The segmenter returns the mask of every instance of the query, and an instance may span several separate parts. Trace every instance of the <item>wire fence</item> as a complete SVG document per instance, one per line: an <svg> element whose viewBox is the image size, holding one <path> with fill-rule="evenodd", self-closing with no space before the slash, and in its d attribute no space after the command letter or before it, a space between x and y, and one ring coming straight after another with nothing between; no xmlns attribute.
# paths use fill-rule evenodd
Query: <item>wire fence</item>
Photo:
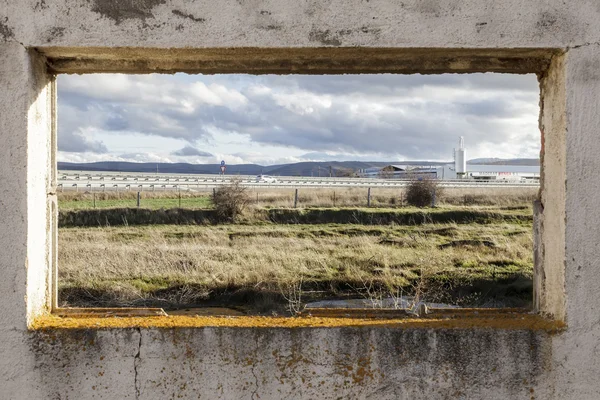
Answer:
<svg viewBox="0 0 600 400"><path fill-rule="evenodd" d="M401 188L343 188L339 189L323 188L248 188L246 192L250 199L250 203L259 207L302 208L315 207L355 207L394 208L407 206L406 191ZM64 209L122 208L142 208L159 209L178 208L205 209L213 207L212 200L214 188L203 192L175 191L158 193L134 191L96 192L71 192L59 193L59 208ZM445 189L434 196L432 206L447 204L459 206L484 205L503 205L507 206L530 205L537 196L537 190L528 188L514 189L509 188L501 189Z"/></svg>

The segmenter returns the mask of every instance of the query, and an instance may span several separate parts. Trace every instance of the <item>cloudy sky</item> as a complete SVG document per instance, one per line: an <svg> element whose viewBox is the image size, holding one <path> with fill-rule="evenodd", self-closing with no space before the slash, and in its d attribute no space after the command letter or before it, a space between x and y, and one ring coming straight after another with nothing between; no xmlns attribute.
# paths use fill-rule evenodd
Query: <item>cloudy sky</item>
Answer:
<svg viewBox="0 0 600 400"><path fill-rule="evenodd" d="M62 75L58 77L59 97L59 161L82 162L107 161L214 163L224 159L229 164L247 163L272 164L305 161L352 160L380 161L423 160L451 160L460 135L464 136L469 158L489 157L510 158L539 157L540 135L537 127L539 91L536 76L488 74L424 76L420 75L345 75L329 76L173 75Z"/></svg>

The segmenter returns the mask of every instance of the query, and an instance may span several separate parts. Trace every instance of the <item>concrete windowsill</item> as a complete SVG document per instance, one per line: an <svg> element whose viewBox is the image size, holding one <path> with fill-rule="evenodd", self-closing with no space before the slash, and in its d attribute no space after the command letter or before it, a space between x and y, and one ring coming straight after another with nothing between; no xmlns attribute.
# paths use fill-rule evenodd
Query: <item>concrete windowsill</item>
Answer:
<svg viewBox="0 0 600 400"><path fill-rule="evenodd" d="M476 329L525 330L546 331L552 333L559 332L565 328L564 322L550 320L522 309L470 309L450 310L434 309L429 315L420 318L398 311L394 313L376 310L318 310L312 315L303 315L296 317L243 316L233 315L198 315L188 312L184 315L146 316L109 316L89 314L75 317L52 315L40 316L31 323L30 330L76 329L162 328L193 328L216 327L241 328L327 328L350 327L381 327L409 329Z"/></svg>

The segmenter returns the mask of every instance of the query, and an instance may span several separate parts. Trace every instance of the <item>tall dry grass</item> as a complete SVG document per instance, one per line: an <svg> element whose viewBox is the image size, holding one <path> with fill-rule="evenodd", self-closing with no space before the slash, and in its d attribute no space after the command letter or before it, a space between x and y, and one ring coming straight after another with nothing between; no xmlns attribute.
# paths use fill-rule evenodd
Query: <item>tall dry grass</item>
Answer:
<svg viewBox="0 0 600 400"><path fill-rule="evenodd" d="M255 226L228 225L214 226L156 226L82 229L78 228L61 229L59 236L59 278L62 304L86 306L110 305L117 306L156 305L171 307L194 304L222 303L237 297L250 304L258 297L269 299L260 306L260 312L280 311L285 304L285 288L301 288L307 299L355 296L364 296L365 281L379 287L409 293L417 281L426 277L430 282L429 299L482 304L494 300L472 290L460 295L460 290L466 283L482 282L488 285L499 279L509 278L509 286L516 282L527 285L532 273L532 239L530 226L513 224L481 225L430 224L417 226L383 226L277 225ZM504 298L506 302L523 300Z"/></svg>

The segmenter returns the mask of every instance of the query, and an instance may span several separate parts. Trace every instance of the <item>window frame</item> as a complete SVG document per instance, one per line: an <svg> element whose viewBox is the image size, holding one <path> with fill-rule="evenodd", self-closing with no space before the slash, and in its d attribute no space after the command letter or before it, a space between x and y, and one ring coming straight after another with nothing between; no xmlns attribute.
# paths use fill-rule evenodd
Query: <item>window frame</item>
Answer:
<svg viewBox="0 0 600 400"><path fill-rule="evenodd" d="M49 78L52 103L49 108L51 123L51 148L46 229L50 236L49 279L47 279L46 295L50 313L59 316L78 316L90 314L107 315L161 315L160 309L65 309L58 306L58 226L56 140L57 131L56 74L128 73L175 73L179 72L208 74L225 73L274 74L328 74L361 73L430 74L492 72L517 74L536 73L540 81L540 127L542 139L540 190L540 203L534 207L534 312L556 321L565 321L564 267L564 204L566 166L565 159L565 129L561 118L566 113L565 74L564 55L560 49L457 49L381 48L289 48L179 49L69 48L50 47L35 49L46 61L46 73ZM552 248L552 243L562 243L562 260L560 245L558 250Z"/></svg>

